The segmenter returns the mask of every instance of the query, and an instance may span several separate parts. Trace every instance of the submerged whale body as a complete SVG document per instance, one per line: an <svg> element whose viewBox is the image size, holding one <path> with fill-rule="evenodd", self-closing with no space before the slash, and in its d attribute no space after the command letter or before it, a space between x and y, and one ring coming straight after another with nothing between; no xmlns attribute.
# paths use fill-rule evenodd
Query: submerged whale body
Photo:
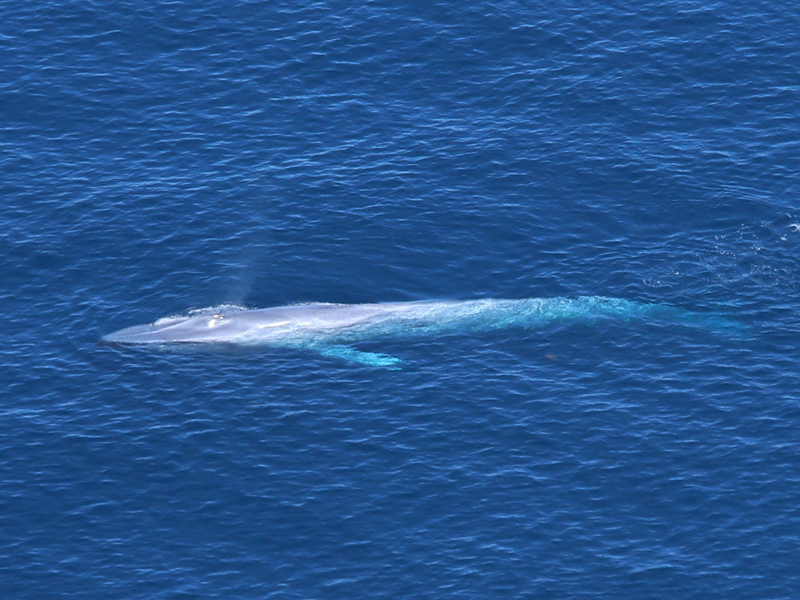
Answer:
<svg viewBox="0 0 800 600"><path fill-rule="evenodd" d="M723 319L666 305L641 303L617 298L591 296L572 298L535 298L510 300L496 299L396 302L372 304L303 304L252 310L230 308L159 320L152 324L129 327L107 335L101 340L112 344L166 346L180 344L232 344L244 346L267 346L311 349L321 354L367 365L393 367L401 361L397 357L354 349L350 344L365 340L482 331L505 328L534 328L561 321L589 321L604 317L627 319L639 316L679 323L726 327Z"/></svg>

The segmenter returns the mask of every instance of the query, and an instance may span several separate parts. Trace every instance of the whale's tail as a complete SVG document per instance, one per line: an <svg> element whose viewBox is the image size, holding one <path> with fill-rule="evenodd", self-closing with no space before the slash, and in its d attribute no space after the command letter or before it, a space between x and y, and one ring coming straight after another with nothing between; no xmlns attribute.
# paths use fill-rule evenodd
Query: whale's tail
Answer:
<svg viewBox="0 0 800 600"><path fill-rule="evenodd" d="M624 318L634 316L640 316L648 319L681 327L699 328L732 335L741 335L745 333L745 326L718 312L712 311L695 311L667 304L649 303L643 303L613 298L595 297L599 302L609 310L608 314ZM585 299L591 301L593 297Z"/></svg>
<svg viewBox="0 0 800 600"><path fill-rule="evenodd" d="M454 305L453 310L462 311L466 317L461 323L468 329L476 329L510 327L537 328L554 323L565 323L578 322L591 323L609 319L625 322L640 320L732 333L742 332L741 325L719 313L702 311L695 311L666 304L640 302L619 298L599 296L582 296L573 298L562 297L521 299L517 300L489 300L467 301Z"/></svg>

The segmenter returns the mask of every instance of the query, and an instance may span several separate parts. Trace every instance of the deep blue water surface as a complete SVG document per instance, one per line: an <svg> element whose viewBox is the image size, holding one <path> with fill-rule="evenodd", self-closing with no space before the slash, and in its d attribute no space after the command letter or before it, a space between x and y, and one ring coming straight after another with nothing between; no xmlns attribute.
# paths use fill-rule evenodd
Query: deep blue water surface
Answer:
<svg viewBox="0 0 800 600"><path fill-rule="evenodd" d="M761 1L571 2L221 2L42 1L0 3L0 307L0 598L497 599L504 598L769 599L800 598L800 314L800 13L790 6ZM372 368L297 350L195 353L132 351L96 343L115 329L226 302L255 308L310 301L351 303L456 298L523 298L609 296L721 314L741 324L741 335L640 320L562 323L544 328L365 342L359 348L401 357L403 370Z"/></svg>

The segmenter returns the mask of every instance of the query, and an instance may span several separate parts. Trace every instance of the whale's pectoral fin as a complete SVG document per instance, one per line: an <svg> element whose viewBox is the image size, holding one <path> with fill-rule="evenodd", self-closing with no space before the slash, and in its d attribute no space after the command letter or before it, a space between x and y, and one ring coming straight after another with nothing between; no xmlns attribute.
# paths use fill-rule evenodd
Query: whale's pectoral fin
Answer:
<svg viewBox="0 0 800 600"><path fill-rule="evenodd" d="M336 345L331 346L318 346L314 348L318 353L324 356L338 358L351 362L372 366L386 367L397 370L401 361L399 358L384 354L368 352L357 350L348 346Z"/></svg>

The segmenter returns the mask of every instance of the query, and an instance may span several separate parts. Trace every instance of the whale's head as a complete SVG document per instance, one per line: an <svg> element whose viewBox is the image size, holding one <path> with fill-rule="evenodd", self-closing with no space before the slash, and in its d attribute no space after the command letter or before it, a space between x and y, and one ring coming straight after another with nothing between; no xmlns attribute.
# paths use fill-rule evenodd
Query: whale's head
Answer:
<svg viewBox="0 0 800 600"><path fill-rule="evenodd" d="M356 306L328 304L300 304L290 306L251 310L235 309L218 312L206 311L185 316L163 318L152 324L127 327L101 338L104 343L131 345L150 345L232 343L239 345L263 345L267 344L292 345L312 340L331 339L345 332L352 333L358 325L387 312L373 305Z"/></svg>
<svg viewBox="0 0 800 600"><path fill-rule="evenodd" d="M240 313L217 313L161 319L151 324L133 326L116 331L103 337L102 342L128 345L227 342L239 340L244 337L254 328L244 311Z"/></svg>

